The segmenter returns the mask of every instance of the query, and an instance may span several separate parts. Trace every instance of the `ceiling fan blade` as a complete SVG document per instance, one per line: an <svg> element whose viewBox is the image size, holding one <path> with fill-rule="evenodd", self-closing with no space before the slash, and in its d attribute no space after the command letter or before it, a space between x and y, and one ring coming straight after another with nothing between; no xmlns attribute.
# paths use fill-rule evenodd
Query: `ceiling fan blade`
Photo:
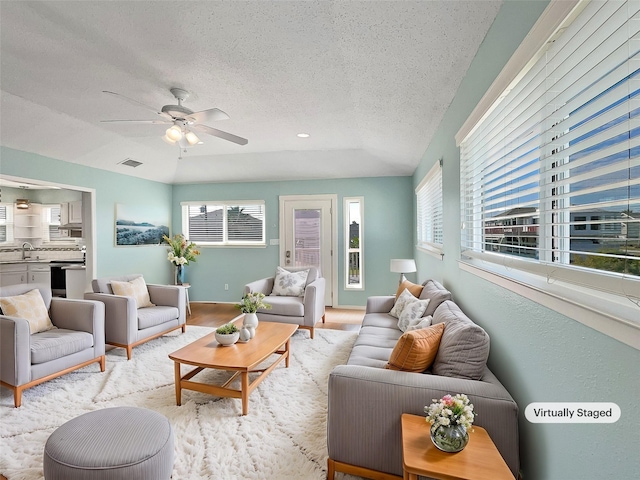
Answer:
<svg viewBox="0 0 640 480"><path fill-rule="evenodd" d="M186 117L186 120L196 123L200 124L215 121L225 120L230 118L226 113L221 110L216 108L210 109L192 113Z"/></svg>
<svg viewBox="0 0 640 480"><path fill-rule="evenodd" d="M138 101L117 93L109 91L102 91L109 95L114 96L130 103L144 108L155 113L164 117L170 118L170 117L157 109L144 104Z"/></svg>
<svg viewBox="0 0 640 480"><path fill-rule="evenodd" d="M248 142L248 140L230 133L219 130L205 125L197 124L198 125L193 125L192 129L220 138L227 140L240 145L246 145Z"/></svg>
<svg viewBox="0 0 640 480"><path fill-rule="evenodd" d="M99 122L104 123L128 123L149 124L172 124L172 122L163 120L102 120Z"/></svg>

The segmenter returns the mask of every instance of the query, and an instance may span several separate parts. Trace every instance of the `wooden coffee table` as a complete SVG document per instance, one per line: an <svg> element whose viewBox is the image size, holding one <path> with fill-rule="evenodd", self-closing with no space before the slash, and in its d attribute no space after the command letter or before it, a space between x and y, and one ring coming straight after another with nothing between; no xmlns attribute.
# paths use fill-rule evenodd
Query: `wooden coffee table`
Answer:
<svg viewBox="0 0 640 480"><path fill-rule="evenodd" d="M422 416L403 414L401 418L402 432L403 466L405 480L416 480L421 475L437 479L456 480L514 480L513 475L485 429L473 425L473 431L469 432L469 444L459 453L446 453L441 451L434 446L430 437L430 426Z"/></svg>
<svg viewBox="0 0 640 480"><path fill-rule="evenodd" d="M175 362L175 378L176 400L177 405L181 406L181 389L187 389L218 396L242 399L242 415L246 415L248 411L248 403L249 395L266 376L284 359L286 368L289 366L290 350L290 338L297 329L297 325L286 324L273 322L261 322L256 330L255 337L246 343L237 343L231 346L222 346L217 343L214 332L170 354L169 358ZM196 375L206 368L236 372L222 386L196 382L191 380ZM255 369L274 353L280 355L268 368ZM198 367L181 376L181 363ZM229 388L229 385L240 376L240 389ZM249 380L249 373L260 373L250 384Z"/></svg>

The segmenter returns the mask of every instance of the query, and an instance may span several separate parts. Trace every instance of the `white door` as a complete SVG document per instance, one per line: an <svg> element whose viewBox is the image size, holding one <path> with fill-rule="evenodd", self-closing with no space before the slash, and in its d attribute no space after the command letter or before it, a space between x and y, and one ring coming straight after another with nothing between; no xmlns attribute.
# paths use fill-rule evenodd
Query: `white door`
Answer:
<svg viewBox="0 0 640 480"><path fill-rule="evenodd" d="M326 280L325 305L330 307L333 303L333 294L335 283L334 276L335 272L334 251L337 255L334 244L336 235L333 217L337 200L336 195L310 195L306 196L280 196L280 263L284 268L293 267L316 266Z"/></svg>

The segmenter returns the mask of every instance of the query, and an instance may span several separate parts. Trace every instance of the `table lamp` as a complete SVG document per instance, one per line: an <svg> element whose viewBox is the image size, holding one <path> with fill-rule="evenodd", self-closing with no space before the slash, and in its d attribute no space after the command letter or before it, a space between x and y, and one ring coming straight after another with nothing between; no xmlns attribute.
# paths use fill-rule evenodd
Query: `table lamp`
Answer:
<svg viewBox="0 0 640 480"><path fill-rule="evenodd" d="M416 264L414 259L391 259L390 264L390 271L394 273L400 273L400 277L399 284L405 279L404 274L407 273L417 272Z"/></svg>

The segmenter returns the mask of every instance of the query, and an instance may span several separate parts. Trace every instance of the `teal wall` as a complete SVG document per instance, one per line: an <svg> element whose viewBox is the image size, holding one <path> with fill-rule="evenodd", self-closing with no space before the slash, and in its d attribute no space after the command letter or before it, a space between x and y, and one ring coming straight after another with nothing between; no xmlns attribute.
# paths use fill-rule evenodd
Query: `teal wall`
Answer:
<svg viewBox="0 0 640 480"><path fill-rule="evenodd" d="M0 174L9 175L96 190L97 277L130 273L142 273L149 283L167 283L173 280L173 272L169 263L166 259L166 249L156 246L115 247L115 214L116 204L136 205L147 210L151 217L171 219L171 202L172 186L93 168L83 166L4 147L0 147Z"/></svg>
<svg viewBox="0 0 640 480"><path fill-rule="evenodd" d="M397 287L397 276L389 271L389 259L412 256L413 198L411 177L391 177L282 182L167 185L6 148L0 147L0 173L96 190L97 244L97 277L141 272L149 283L173 283L173 268L166 258L167 249L160 246L115 247L114 226L116 204L135 205L145 209L151 218L166 218L171 224L172 234L181 233L181 202L206 200L265 200L267 242L279 237L278 201L280 195L333 194L337 196L338 254L338 281L336 305L364 307L367 296L393 293ZM279 246L268 246L263 248L204 247L196 262L186 268L186 281L192 284L189 300L232 302L240 300L245 283L274 274L278 262ZM365 290L356 291L344 289L344 222L342 201L345 196L364 196L364 252Z"/></svg>
<svg viewBox="0 0 640 480"><path fill-rule="evenodd" d="M411 177L383 177L377 178L342 179L303 181L175 185L173 189L173 224L177 233L181 220L180 202L207 200L265 200L267 245L270 240L279 238L279 219L278 208L280 195L336 194L338 198L338 289L334 305L351 306L365 306L367 296L394 293L397 286L397 276L389 271L389 259L411 257L413 248L411 230L413 226L413 218ZM260 248L203 247L196 263L187 267L187 281L192 284L190 299L198 300L236 301L240 299L245 284L257 279L273 275L278 264L279 245ZM345 196L364 196L364 257L365 291L344 290L344 231L343 200ZM224 290L224 284L229 284L229 291Z"/></svg>
<svg viewBox="0 0 640 480"><path fill-rule="evenodd" d="M547 2L506 1L501 9L414 175L414 186L418 184L437 159L443 157L444 225L444 260L440 261L420 251L415 252L419 279L436 278L451 290L455 300L468 315L487 330L491 339L490 367L507 388L520 407L520 441L521 461L524 480L637 478L640 467L638 452L640 437L636 412L640 389L638 374L640 352L607 336L538 304L461 270L458 265L460 246L459 151L455 144L454 136L546 6ZM531 424L524 417L524 409L531 402L615 402L623 410L620 420L614 424Z"/></svg>

